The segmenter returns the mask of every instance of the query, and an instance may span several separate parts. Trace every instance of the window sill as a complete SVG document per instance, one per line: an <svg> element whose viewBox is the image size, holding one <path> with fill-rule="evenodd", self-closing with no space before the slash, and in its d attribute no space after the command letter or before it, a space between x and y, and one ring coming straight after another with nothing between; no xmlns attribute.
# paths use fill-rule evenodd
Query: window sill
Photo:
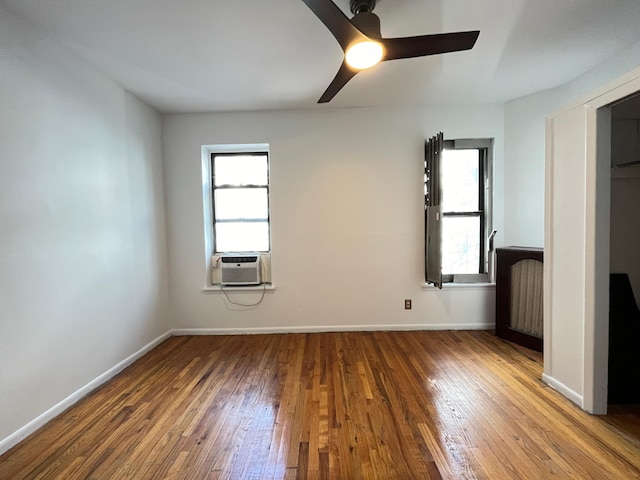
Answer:
<svg viewBox="0 0 640 480"><path fill-rule="evenodd" d="M225 286L224 288L219 285L213 285L207 286L202 288L202 293L208 294L212 294L226 292L242 293L243 292L247 293L251 293L272 292L276 290L276 286L272 284L261 284L263 285L247 286Z"/></svg>
<svg viewBox="0 0 640 480"><path fill-rule="evenodd" d="M443 283L443 289L467 289L490 290L494 290L496 284L487 282L480 282L476 283ZM420 286L422 291L428 291L434 289L439 290L431 284L422 283Z"/></svg>

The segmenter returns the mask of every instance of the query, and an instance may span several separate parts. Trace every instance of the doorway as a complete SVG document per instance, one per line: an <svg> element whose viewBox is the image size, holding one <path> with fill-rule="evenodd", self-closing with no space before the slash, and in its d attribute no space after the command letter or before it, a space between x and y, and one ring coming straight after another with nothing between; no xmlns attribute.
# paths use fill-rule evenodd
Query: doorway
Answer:
<svg viewBox="0 0 640 480"><path fill-rule="evenodd" d="M637 369L640 364L640 356L637 352L637 347L640 343L640 311L637 303L640 296L640 251L638 244L640 233L640 95L636 94L616 102L610 106L611 129L610 240L610 269L608 387L608 404L640 404L640 381L637 375Z"/></svg>
<svg viewBox="0 0 640 480"><path fill-rule="evenodd" d="M611 121L612 107L640 92L640 67L547 117L545 184L544 360L544 381L587 411L596 414L607 413L609 307L611 187Z"/></svg>

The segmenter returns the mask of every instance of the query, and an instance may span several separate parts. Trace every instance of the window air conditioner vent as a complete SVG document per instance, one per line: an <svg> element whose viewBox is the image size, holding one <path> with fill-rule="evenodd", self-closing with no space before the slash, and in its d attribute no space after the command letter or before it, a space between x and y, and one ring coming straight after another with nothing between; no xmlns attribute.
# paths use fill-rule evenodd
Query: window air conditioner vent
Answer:
<svg viewBox="0 0 640 480"><path fill-rule="evenodd" d="M257 285L261 284L260 254L256 253L250 253L248 254L229 254L221 256L221 283L224 285L233 285L238 286Z"/></svg>

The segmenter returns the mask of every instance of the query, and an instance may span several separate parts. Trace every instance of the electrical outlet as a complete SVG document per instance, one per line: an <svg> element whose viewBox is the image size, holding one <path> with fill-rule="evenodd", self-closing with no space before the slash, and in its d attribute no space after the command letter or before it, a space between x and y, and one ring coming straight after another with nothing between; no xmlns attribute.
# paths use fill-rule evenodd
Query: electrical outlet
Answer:
<svg viewBox="0 0 640 480"><path fill-rule="evenodd" d="M405 299L404 302L404 308L408 310L412 308L412 300L410 299Z"/></svg>

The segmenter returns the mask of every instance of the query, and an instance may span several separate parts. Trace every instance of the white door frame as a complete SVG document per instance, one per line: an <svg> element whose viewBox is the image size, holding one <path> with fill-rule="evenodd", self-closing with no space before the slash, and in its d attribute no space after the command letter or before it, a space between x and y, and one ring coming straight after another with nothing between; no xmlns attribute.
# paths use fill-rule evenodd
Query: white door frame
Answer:
<svg viewBox="0 0 640 480"><path fill-rule="evenodd" d="M577 101L547 116L545 200L545 381L578 404L587 411L596 414L605 414L607 407L609 298L610 170L610 104L640 91L640 67ZM583 208L584 220L584 244L575 248L584 248L584 274L582 279L574 279L583 282L584 298L567 298L563 291L567 286L561 282L551 282L555 268L559 269L559 260L554 256L552 238L562 235L562 231L550 231L554 216L559 214L553 200L555 195L561 195L564 179L554 179L554 162L562 159L554 157L553 144L553 122L555 118L575 109L579 109L580 124L575 127L584 130L584 171L585 192ZM561 352L569 340L565 338L554 338L553 322L562 322L563 318L554 318L553 302L572 303L577 311L583 311L584 318L581 332L575 332L574 342L582 340L582 358L564 357L550 352ZM565 368L567 362L577 366L582 365L582 379L563 378L564 373L572 368ZM564 387L573 384L579 387Z"/></svg>

